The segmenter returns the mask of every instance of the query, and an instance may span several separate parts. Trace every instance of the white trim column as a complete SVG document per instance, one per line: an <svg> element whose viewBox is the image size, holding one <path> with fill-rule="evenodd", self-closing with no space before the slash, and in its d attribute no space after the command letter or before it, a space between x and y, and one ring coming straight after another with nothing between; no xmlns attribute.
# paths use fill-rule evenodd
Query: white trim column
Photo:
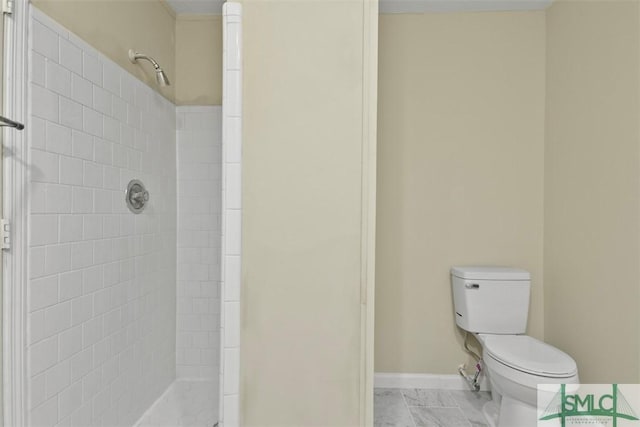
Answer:
<svg viewBox="0 0 640 427"><path fill-rule="evenodd" d="M222 217L221 280L221 320L220 401L219 414L220 426L239 427L240 330L241 253L242 193L241 189L242 135L242 6L238 3L226 2L223 7L223 98L222 121L223 132L222 149L223 156L222 169Z"/></svg>
<svg viewBox="0 0 640 427"><path fill-rule="evenodd" d="M27 95L28 63L28 25L30 5L28 1L13 1L13 14L4 16L4 111L6 116L27 126L21 131L4 127L3 162L3 217L9 220L11 225L11 249L3 251L3 376L3 393L4 425L15 427L27 426L27 404L26 331L27 233L28 174L28 136L29 126L26 122L28 115Z"/></svg>

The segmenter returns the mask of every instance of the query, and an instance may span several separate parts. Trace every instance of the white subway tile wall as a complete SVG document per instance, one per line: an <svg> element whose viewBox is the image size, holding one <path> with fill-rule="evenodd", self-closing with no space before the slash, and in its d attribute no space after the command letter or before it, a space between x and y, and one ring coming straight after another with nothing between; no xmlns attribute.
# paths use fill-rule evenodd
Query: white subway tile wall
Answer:
<svg viewBox="0 0 640 427"><path fill-rule="evenodd" d="M31 26L30 113L27 132L30 136L29 243L28 327L29 425L131 426L176 377L176 226L177 222L176 179L176 111L174 105L33 7ZM123 191L132 178L143 180L151 196L147 209L137 216L127 210ZM204 301L194 301L193 310L210 314L212 324L218 325L210 311L216 307L217 278L211 288L197 290ZM192 335L194 346L208 344L216 338ZM203 272L206 280L217 275L215 268Z"/></svg>
<svg viewBox="0 0 640 427"><path fill-rule="evenodd" d="M222 117L223 139L222 206L222 239L221 256L222 260L221 273L222 280L221 295L221 304L220 413L221 427L239 427L240 338L240 296L241 274L241 201L242 105L242 6L238 3L228 2L223 5L223 108Z"/></svg>
<svg viewBox="0 0 640 427"><path fill-rule="evenodd" d="M220 251L221 229L221 152L222 136L221 106L177 107L178 197L177 333L177 378L209 379L217 383L219 379L220 323Z"/></svg>

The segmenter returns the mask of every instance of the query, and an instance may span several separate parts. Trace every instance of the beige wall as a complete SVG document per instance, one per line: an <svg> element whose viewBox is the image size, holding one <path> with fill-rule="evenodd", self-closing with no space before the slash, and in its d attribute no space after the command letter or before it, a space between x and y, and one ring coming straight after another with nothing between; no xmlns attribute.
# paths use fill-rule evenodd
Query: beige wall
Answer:
<svg viewBox="0 0 640 427"><path fill-rule="evenodd" d="M640 97L640 27L638 2L561 2L554 3L547 13L547 112L545 168L545 336L549 342L569 352L577 361L582 382L635 383L640 382L640 345L639 200L640 196L639 131Z"/></svg>
<svg viewBox="0 0 640 427"><path fill-rule="evenodd" d="M176 21L176 104L181 105L222 105L222 21L221 16L187 16L179 15Z"/></svg>
<svg viewBox="0 0 640 427"><path fill-rule="evenodd" d="M32 0L33 4L118 64L178 105L221 105L222 55L222 29L220 16L176 16L163 0ZM127 54L130 48L147 54L156 60L164 70L172 84L163 88L157 85L151 63L131 64Z"/></svg>
<svg viewBox="0 0 640 427"><path fill-rule="evenodd" d="M175 49L176 45L175 34L175 18L166 4L159 0L32 0L33 4L135 76L142 80L171 100L175 101L175 84L161 89L155 82L155 74L150 63L132 64L128 58L128 49L134 49L152 56L163 68L171 82L175 83Z"/></svg>
<svg viewBox="0 0 640 427"><path fill-rule="evenodd" d="M243 258L241 338L241 424L247 426L352 426L361 424L361 322L360 288L362 279L362 237L362 164L366 139L363 132L363 112L369 108L363 101L363 75L375 71L363 66L363 43L374 42L363 18L365 1L280 1L246 0L243 4L244 71L243 202Z"/></svg>
<svg viewBox="0 0 640 427"><path fill-rule="evenodd" d="M398 372L452 374L466 358L461 345L461 334L455 327L449 277L449 267L462 264L493 264L519 266L533 273L532 297L529 332L538 338L543 335L542 277L544 104L545 76L545 12L504 12L500 13L459 13L412 15L381 15L379 41L378 175L375 372Z"/></svg>

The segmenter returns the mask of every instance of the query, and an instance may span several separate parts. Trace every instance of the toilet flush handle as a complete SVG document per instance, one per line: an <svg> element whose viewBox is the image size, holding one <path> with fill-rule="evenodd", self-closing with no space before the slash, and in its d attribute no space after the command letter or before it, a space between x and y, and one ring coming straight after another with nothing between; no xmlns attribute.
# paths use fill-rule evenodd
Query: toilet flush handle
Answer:
<svg viewBox="0 0 640 427"><path fill-rule="evenodd" d="M465 286L468 289L479 289L479 284L475 283L466 283Z"/></svg>

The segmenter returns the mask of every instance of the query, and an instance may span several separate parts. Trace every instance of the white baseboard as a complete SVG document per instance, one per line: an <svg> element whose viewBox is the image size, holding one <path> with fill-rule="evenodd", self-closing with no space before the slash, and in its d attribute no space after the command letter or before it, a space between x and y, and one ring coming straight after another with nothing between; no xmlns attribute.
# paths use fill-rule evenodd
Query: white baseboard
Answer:
<svg viewBox="0 0 640 427"><path fill-rule="evenodd" d="M431 389L454 390L470 390L468 383L459 375L418 374L406 373L374 373L374 388L410 388ZM490 389L486 376L483 375L480 384L482 392Z"/></svg>

